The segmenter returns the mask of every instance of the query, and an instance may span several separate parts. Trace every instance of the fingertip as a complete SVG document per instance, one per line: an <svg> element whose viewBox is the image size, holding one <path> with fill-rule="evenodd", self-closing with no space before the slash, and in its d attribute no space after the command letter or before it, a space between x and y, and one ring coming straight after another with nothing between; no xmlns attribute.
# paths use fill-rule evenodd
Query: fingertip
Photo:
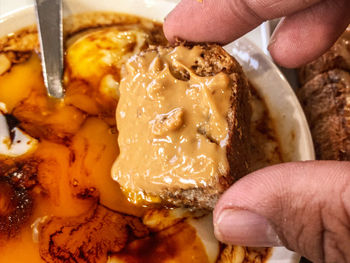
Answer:
<svg viewBox="0 0 350 263"><path fill-rule="evenodd" d="M276 233L271 225L266 218L262 216L247 210L235 209L226 209L221 212L217 220L214 224L214 233L217 239L227 244L258 247L264 247L279 246L282 244Z"/></svg>
<svg viewBox="0 0 350 263"><path fill-rule="evenodd" d="M174 16L176 16L177 8L177 7L174 9L165 17L163 25L163 31L165 36L170 43L174 43L176 37L174 33L176 31L175 28L176 19L174 19Z"/></svg>
<svg viewBox="0 0 350 263"><path fill-rule="evenodd" d="M325 1L308 9L301 11L283 19L279 24L274 33L271 39L268 49L275 62L281 66L288 68L297 68L319 57L329 49L345 29L350 21L350 16L345 16L346 6L339 8L335 3Z"/></svg>
<svg viewBox="0 0 350 263"><path fill-rule="evenodd" d="M213 42L222 44L226 44L245 34L245 33L259 25L262 21L254 17L246 10L241 6L245 6L238 0L233 9L231 0L204 1L188 0L182 0L170 14L166 17L163 28L166 38L171 42L175 42L175 37L192 42ZM251 17L243 20L242 21L241 16L249 16Z"/></svg>
<svg viewBox="0 0 350 263"><path fill-rule="evenodd" d="M344 212L344 204L342 200L348 200L348 192L344 191L344 186L349 185L350 177L350 162L322 161L301 162L280 164L262 169L245 176L228 189L220 199L214 211L214 227L216 237L222 242L236 245L257 246L278 246L282 243L292 250L296 251L313 260L318 259L322 256L322 247L320 247L320 232L324 231L324 227L343 233L328 215L337 214L347 216ZM339 193L347 192L340 197ZM310 244L310 240L316 241ZM307 216L304 215L307 210Z"/></svg>
<svg viewBox="0 0 350 263"><path fill-rule="evenodd" d="M198 17L194 16L195 10L199 10L200 7L198 6L199 2L191 0L182 0L166 17L164 21L163 28L164 33L166 37L170 43L174 43L177 37L188 40L193 40L188 38L192 35L191 31L193 24L198 24Z"/></svg>
<svg viewBox="0 0 350 263"><path fill-rule="evenodd" d="M165 36L168 41L168 42L173 43L174 43L174 39L175 39L169 28L169 26L167 22L167 20L165 20L163 26L163 31Z"/></svg>
<svg viewBox="0 0 350 263"><path fill-rule="evenodd" d="M281 67L293 69L294 68L298 68L310 61L313 59L307 59L305 55L300 54L297 52L292 52L292 49L286 48L286 44L290 46L290 43L282 44L280 43L282 42L286 42L277 37L276 37L273 42L269 43L268 50L274 62L275 63Z"/></svg>

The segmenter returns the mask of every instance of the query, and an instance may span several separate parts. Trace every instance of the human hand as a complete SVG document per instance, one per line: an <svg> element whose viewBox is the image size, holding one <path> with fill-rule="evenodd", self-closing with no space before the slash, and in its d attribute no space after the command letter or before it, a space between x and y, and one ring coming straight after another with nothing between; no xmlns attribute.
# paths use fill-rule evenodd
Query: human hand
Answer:
<svg viewBox="0 0 350 263"><path fill-rule="evenodd" d="M278 246L282 245L301 254L314 262L350 262L350 162L322 161L287 163L269 167L255 172L243 178L237 182L221 197L214 211L214 223L216 238L225 243L249 246Z"/></svg>
<svg viewBox="0 0 350 263"><path fill-rule="evenodd" d="M201 0L182 0L180 4L169 14L164 23L164 31L166 36L170 41L174 41L175 37L194 42L217 42L223 44L231 42L256 27L264 21L276 18L285 17L280 23L270 41L269 50L274 60L279 64L286 67L298 67L318 57L331 47L350 22L350 1L346 0Z"/></svg>

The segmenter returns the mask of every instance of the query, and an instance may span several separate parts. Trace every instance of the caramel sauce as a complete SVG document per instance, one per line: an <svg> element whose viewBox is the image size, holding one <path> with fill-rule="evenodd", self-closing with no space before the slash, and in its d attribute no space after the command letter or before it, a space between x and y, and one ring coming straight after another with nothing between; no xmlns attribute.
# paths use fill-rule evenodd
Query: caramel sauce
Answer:
<svg viewBox="0 0 350 263"><path fill-rule="evenodd" d="M82 115L76 116L75 111L68 107L59 105L46 98L46 93L41 75L40 60L35 54L25 63L14 66L9 73L0 77L0 101L4 102L15 115L21 119L32 120L40 127L46 126L40 122L55 122L73 126L77 119L86 119L85 123L78 128L69 146L63 143L65 137L52 128L55 135L51 137L39 129L36 133L40 140L39 148L30 156L26 156L21 158L34 158L40 160L38 167L37 177L39 183L31 192L34 204L34 209L29 220L21 229L20 235L8 240L0 240L0 262L42 262L39 253L38 244L33 242L31 224L38 218L46 216L77 216L88 210L95 201L91 199L77 198L74 193L75 188L71 186L72 180L77 174L78 180L80 175L89 174L88 180L80 182L90 187L94 187L102 192L101 201L105 199L107 205L129 213L140 214L140 209L133 208L122 195L117 184L110 177L110 168L118 153L117 140L117 135L110 132L110 127L100 119ZM27 116L36 112L30 111L31 107L25 112L26 116L14 109L16 105L22 106L26 111L25 103L21 104L28 97L33 103L44 104L47 108L40 108L39 112L43 115ZM73 153L76 161L71 166ZM43 117L47 114L54 119ZM36 128L29 127L31 123L27 123L28 128ZM95 180L99 184L94 186ZM19 248L22 253L17 253ZM88 162L85 167L84 161ZM100 159L103 153L104 158ZM57 129L62 130L62 126Z"/></svg>
<svg viewBox="0 0 350 263"><path fill-rule="evenodd" d="M197 237L196 232L192 227L185 223L179 223L160 232L151 235L143 239L137 240L129 244L123 252L114 254L114 260L121 260L122 262L145 263L155 263L178 262L209 263L208 258L204 250L201 240ZM196 254L192 252L196 250ZM177 234L181 232L181 235Z"/></svg>
<svg viewBox="0 0 350 263"><path fill-rule="evenodd" d="M111 177L111 168L119 152L115 119L115 110L119 95L113 92L120 79L120 66L109 63L101 65L92 61L84 61L85 55L94 51L74 47L80 52L80 57L72 59L67 62L64 81L67 89L64 101L51 100L47 96L42 77L39 55L25 51L23 60L13 61L11 68L0 76L0 102L5 103L9 114L17 120L19 128L39 141L36 149L23 156L15 158L0 156L0 176L8 176L12 183L27 193L31 203L29 216L18 222L18 232L10 237L0 234L0 262L73 262L73 259L52 258L53 252L49 250L41 251L49 243L43 243L51 232L41 231L42 227L49 226L49 222L55 222L55 233L59 233L56 228L62 223L62 233L72 233L81 228L79 224L90 230L92 240L85 241L86 235L81 232L77 235L59 236L59 245L82 242L96 244L97 240L103 244L108 243L106 250L111 262L208 262L206 251L194 228L183 220L161 231L148 230L138 234L136 229L146 229L140 219L146 212L145 208L135 206L126 199L119 186ZM119 42L125 52L136 52L156 40L147 37L147 33L156 31L157 41L163 41L160 26L148 21L148 25L153 24L153 29L146 33L142 33L141 39L131 33L128 36L129 43ZM104 224L108 222L122 226L123 240L118 243L118 252L113 247L113 237L98 236L98 226L107 233L113 235ZM83 62L94 66L88 69L88 75L79 75L79 69L86 70L75 66ZM8 207L7 198L0 194L0 214L6 212ZM105 262L106 257L87 259L76 256L79 262ZM29 178L23 170L26 164L32 167ZM130 41L142 41L144 37L146 42L139 46L130 44ZM71 231L63 229L64 225L70 228L72 224L79 226ZM103 214L93 213L93 206L98 211L103 210ZM96 225L88 225L97 217ZM117 34L110 27L107 31ZM110 220L104 220L102 216L107 216ZM141 30L132 28L135 32ZM12 43L15 38L8 41Z"/></svg>

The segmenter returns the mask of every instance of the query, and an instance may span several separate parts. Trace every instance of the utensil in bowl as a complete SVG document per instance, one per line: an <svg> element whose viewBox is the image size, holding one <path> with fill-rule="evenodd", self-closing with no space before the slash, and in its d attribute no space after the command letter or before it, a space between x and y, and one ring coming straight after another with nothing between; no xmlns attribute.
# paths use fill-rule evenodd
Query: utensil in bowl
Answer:
<svg viewBox="0 0 350 263"><path fill-rule="evenodd" d="M42 63L44 83L47 89L48 95L54 98L61 98L64 96L64 92L62 83L63 69L63 36L62 13L62 0L36 0L36 11L38 28L41 50Z"/></svg>

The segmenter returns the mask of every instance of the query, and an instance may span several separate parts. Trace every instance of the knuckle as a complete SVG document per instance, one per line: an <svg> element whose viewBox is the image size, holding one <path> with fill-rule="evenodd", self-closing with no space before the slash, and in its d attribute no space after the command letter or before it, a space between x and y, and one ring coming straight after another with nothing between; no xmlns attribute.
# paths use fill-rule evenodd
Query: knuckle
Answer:
<svg viewBox="0 0 350 263"><path fill-rule="evenodd" d="M319 190L311 190L307 194L303 193L295 194L295 192L284 194L279 198L280 204L277 210L281 212L276 216L276 230L283 243L291 250L297 251L315 262L340 262L350 262L350 251L349 249L350 239L350 171L349 162L348 166L341 166L339 170L333 175L338 178L333 181L334 185L330 188L325 188L326 192L321 194Z"/></svg>
<svg viewBox="0 0 350 263"><path fill-rule="evenodd" d="M261 23L266 20L268 19L264 17L259 15L259 13L255 11L255 7L253 9L249 2L250 1L234 0L232 1L228 1L231 14L232 14L237 17L248 25L255 26Z"/></svg>
<svg viewBox="0 0 350 263"><path fill-rule="evenodd" d="M348 223L344 224L339 218L335 219L333 218L332 223L324 221L321 240L322 240L321 246L322 252L321 254L322 256L318 262L330 262L345 263L350 261L350 252L348 248L348 244L350 244L350 234L349 227ZM333 227L336 223L337 227Z"/></svg>
<svg viewBox="0 0 350 263"><path fill-rule="evenodd" d="M317 206L311 205L294 211L293 218L300 218L293 224L287 223L288 227L282 225L278 232L280 235L282 241L286 247L292 250L297 251L311 260L316 263L331 262L343 263L350 262L350 253L348 246L350 243L350 222L341 215L336 215L324 204Z"/></svg>
<svg viewBox="0 0 350 263"><path fill-rule="evenodd" d="M286 175L287 180L283 180L279 191L274 191L274 208L269 215L274 224L275 229L281 240L287 248L298 252L315 262L350 262L350 252L349 248L350 240L350 162L318 163L314 168L303 164L301 174L306 175L312 171L314 173L307 176L308 180L295 180L296 177ZM289 177L294 179L289 182ZM310 183L305 187L305 182ZM305 175L299 178L305 178Z"/></svg>
<svg viewBox="0 0 350 263"><path fill-rule="evenodd" d="M327 202L327 206L322 208L320 214L321 230L320 239L321 257L319 262L350 262L350 252L349 248L350 240L350 207L349 203L350 197L350 168L346 163L338 172L337 176L345 178L340 188L335 187L334 192L329 197L334 196Z"/></svg>

